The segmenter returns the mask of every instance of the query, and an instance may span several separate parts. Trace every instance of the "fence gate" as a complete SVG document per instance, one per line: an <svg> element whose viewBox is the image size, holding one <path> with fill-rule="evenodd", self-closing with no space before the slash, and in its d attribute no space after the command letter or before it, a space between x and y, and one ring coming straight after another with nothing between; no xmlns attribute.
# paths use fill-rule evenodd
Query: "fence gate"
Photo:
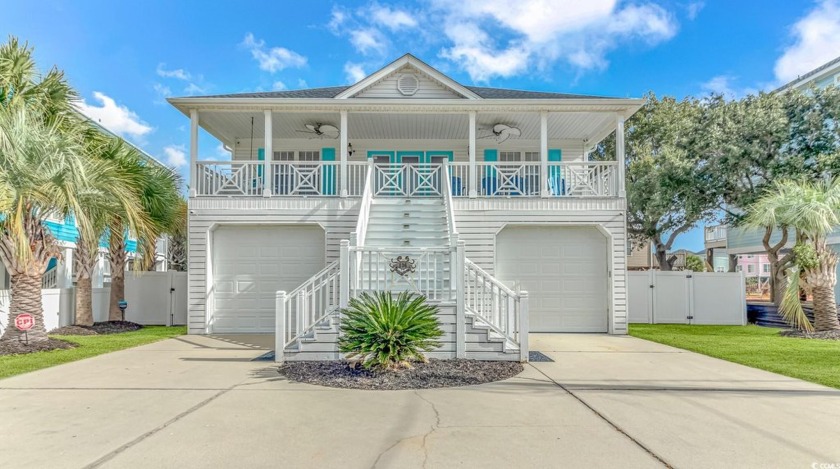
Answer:
<svg viewBox="0 0 840 469"><path fill-rule="evenodd" d="M662 272L657 270L644 272L628 272L628 304L629 322L634 323L671 324L692 324L741 325L746 324L746 308L745 281L742 273L697 273L689 271Z"/></svg>

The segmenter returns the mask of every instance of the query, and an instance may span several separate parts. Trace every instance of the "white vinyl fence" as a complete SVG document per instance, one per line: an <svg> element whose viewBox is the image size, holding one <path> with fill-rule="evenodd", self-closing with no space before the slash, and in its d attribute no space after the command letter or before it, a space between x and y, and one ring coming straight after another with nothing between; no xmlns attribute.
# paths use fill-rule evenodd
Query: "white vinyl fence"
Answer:
<svg viewBox="0 0 840 469"><path fill-rule="evenodd" d="M746 325L746 306L745 281L742 273L698 273L687 271L671 272L648 271L644 272L628 272L628 303L629 323L658 323L720 325Z"/></svg>
<svg viewBox="0 0 840 469"><path fill-rule="evenodd" d="M147 325L185 325L187 318L187 273L171 271L167 272L126 272L125 298L128 303L125 320ZM46 330L50 330L73 323L75 312L75 288L42 290L42 298ZM92 295L94 322L107 321L110 295L110 288L93 288ZM0 335L4 329L8 320L10 290L0 290Z"/></svg>

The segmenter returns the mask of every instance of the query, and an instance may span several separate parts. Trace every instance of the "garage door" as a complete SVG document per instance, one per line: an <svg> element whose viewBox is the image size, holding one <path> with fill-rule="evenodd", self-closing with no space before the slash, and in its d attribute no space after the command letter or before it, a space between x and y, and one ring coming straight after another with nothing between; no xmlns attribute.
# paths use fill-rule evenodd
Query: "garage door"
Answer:
<svg viewBox="0 0 840 469"><path fill-rule="evenodd" d="M496 236L496 277L510 285L516 282L529 293L530 329L535 332L608 332L608 318L607 242L605 236L594 227L507 227Z"/></svg>
<svg viewBox="0 0 840 469"><path fill-rule="evenodd" d="M210 321L210 331L217 333L274 333L275 305L275 293L279 290L291 291L325 266L325 239L323 230L320 226L297 225L293 226L223 226L214 231L213 238L214 311Z"/></svg>

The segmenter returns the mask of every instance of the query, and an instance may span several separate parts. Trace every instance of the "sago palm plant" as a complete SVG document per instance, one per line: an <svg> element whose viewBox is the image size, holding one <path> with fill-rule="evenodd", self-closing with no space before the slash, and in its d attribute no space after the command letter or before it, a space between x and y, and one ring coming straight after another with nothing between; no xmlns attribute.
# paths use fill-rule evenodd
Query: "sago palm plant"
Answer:
<svg viewBox="0 0 840 469"><path fill-rule="evenodd" d="M797 328L809 331L840 331L834 290L837 280L836 276L837 256L827 243L827 235L840 224L840 179L832 182L785 182L777 184L749 208L747 223L755 227L776 227L792 229L797 234L793 251L794 266L786 272L787 287L779 311L788 323ZM814 324L805 316L799 297L800 287L812 295L814 307Z"/></svg>
<svg viewBox="0 0 840 469"><path fill-rule="evenodd" d="M348 306L343 312L341 327L342 335L339 340L339 348L342 353L346 353L348 359L360 359L364 368L397 369L410 366L410 361L427 361L423 353L430 351L439 346L438 340L443 334L436 317L437 308L427 303L425 298L403 291L395 299L391 292L379 292L375 294L364 293L357 298L351 299Z"/></svg>

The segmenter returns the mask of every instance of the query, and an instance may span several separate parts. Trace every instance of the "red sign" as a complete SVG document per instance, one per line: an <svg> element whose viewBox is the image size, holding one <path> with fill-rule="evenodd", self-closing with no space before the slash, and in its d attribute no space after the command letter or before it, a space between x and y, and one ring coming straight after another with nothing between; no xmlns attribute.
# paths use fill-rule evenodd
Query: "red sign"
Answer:
<svg viewBox="0 0 840 469"><path fill-rule="evenodd" d="M31 314L23 313L18 315L15 319L15 325L19 330L23 331L27 331L31 329L34 325L34 318Z"/></svg>

